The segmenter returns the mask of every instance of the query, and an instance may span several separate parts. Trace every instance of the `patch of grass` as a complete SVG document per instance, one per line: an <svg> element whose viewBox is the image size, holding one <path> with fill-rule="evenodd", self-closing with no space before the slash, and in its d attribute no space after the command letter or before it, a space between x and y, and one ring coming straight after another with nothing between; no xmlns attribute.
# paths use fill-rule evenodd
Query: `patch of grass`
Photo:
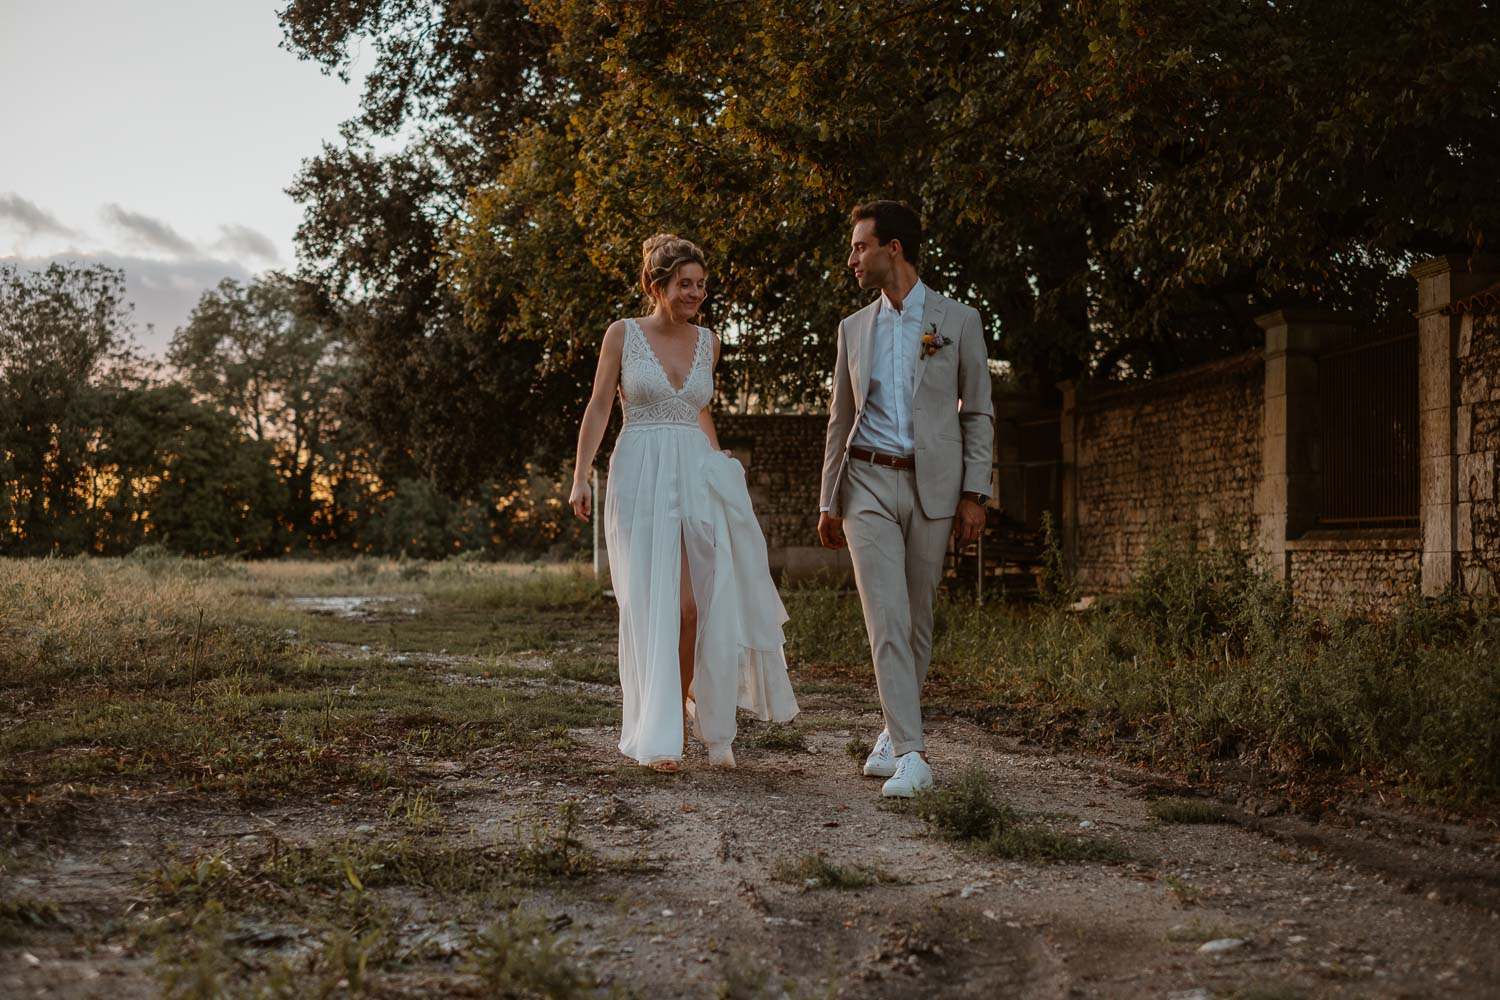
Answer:
<svg viewBox="0 0 1500 1000"><path fill-rule="evenodd" d="M399 819L413 833L440 833L445 827L440 811L431 795L425 791L419 791L414 794L403 792L397 794L387 806L387 817Z"/></svg>
<svg viewBox="0 0 1500 1000"><path fill-rule="evenodd" d="M772 877L777 880L811 889L830 888L840 890L859 889L881 883L889 884L898 881L894 876L880 870L855 865L849 866L839 865L828 860L822 852L814 852L795 859L780 859L772 867Z"/></svg>
<svg viewBox="0 0 1500 1000"><path fill-rule="evenodd" d="M852 737L845 745L845 752L850 758L862 763L870 753L872 746L864 740L858 737Z"/></svg>
<svg viewBox="0 0 1500 1000"><path fill-rule="evenodd" d="M363 891L392 886L426 889L456 897L498 898L509 866L482 849L433 843L405 837L393 841L373 842L342 840L294 844L275 839L265 853L232 863L221 851L193 859L170 861L152 873L147 883L154 896L175 906L214 902L229 904L274 897L281 893Z"/></svg>
<svg viewBox="0 0 1500 1000"><path fill-rule="evenodd" d="M21 943L36 932L65 926L60 913L55 904L28 898L13 898L0 901L0 945L12 945Z"/></svg>
<svg viewBox="0 0 1500 1000"><path fill-rule="evenodd" d="M554 656L549 668L552 675L560 679L577 682L615 686L619 684L619 670L615 661L608 658L577 653L567 653Z"/></svg>
<svg viewBox="0 0 1500 1000"><path fill-rule="evenodd" d="M938 601L931 677L934 697L969 706L988 723L1015 716L1046 737L1113 747L1118 736L1128 738L1143 760L1200 767L1233 756L1298 777L1317 771L1382 776L1416 794L1455 804L1482 802L1500 796L1500 744L1490 738L1500 702L1500 604L1453 595L1426 600L1415 594L1380 616L1356 610L1322 615L1294 604L1286 587L1256 571L1242 530L1227 524L1206 537L1162 537L1140 563L1130 591L1083 614L1058 606L980 606L954 597ZM786 594L789 645L814 678L840 677L868 660L856 599L829 589L790 589Z"/></svg>
<svg viewBox="0 0 1500 1000"><path fill-rule="evenodd" d="M1169 797L1154 800L1149 806L1149 813L1162 823L1181 824L1232 824L1236 822L1234 813L1218 803L1203 800L1178 797Z"/></svg>
<svg viewBox="0 0 1500 1000"><path fill-rule="evenodd" d="M550 930L539 918L517 911L479 931L472 940L467 959L467 970L479 979L486 997L542 997L559 1000L593 996L593 977L578 966Z"/></svg>
<svg viewBox="0 0 1500 1000"><path fill-rule="evenodd" d="M1188 883L1179 876L1169 873L1163 878L1169 889L1177 899L1180 905L1186 906L1195 906L1201 893L1198 888Z"/></svg>
<svg viewBox="0 0 1500 1000"><path fill-rule="evenodd" d="M1170 928L1165 936L1168 942L1200 944L1215 939L1245 937L1245 932L1241 929L1225 925L1204 922L1194 917L1190 922Z"/></svg>
<svg viewBox="0 0 1500 1000"><path fill-rule="evenodd" d="M1046 828L1026 823L1019 812L993 798L988 778L978 768L969 768L951 782L918 795L913 801L914 811L946 839L974 844L986 853L1001 857L1035 861L1121 861L1127 858L1126 851L1112 842L1056 832Z"/></svg>
<svg viewBox="0 0 1500 1000"><path fill-rule="evenodd" d="M575 879L592 875L598 871L600 866L594 854L576 835L578 816L578 803L570 800L560 807L557 827L551 823L532 820L528 837L522 838L517 822L517 846L512 863L517 870L537 880Z"/></svg>
<svg viewBox="0 0 1500 1000"><path fill-rule="evenodd" d="M790 725L774 723L763 724L753 723L742 727L737 741L742 745L772 752L785 753L803 753L808 752L805 735L802 730Z"/></svg>

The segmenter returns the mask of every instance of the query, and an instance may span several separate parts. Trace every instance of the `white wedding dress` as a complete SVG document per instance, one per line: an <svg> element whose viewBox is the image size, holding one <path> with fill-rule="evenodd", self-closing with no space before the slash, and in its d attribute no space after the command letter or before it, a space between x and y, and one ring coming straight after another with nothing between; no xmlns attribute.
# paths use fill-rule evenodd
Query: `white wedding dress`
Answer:
<svg viewBox="0 0 1500 1000"><path fill-rule="evenodd" d="M723 755L736 735L736 705L764 720L788 721L798 713L783 652L785 609L770 577L765 542L751 507L741 463L712 448L697 419L713 394L712 336L700 327L689 377L675 389L636 320L627 318L620 379L624 424L612 454L603 513L612 583L619 607L619 673L624 696L620 752L646 765L682 759L684 706L678 662L682 554L685 548L698 614L694 677L689 694L694 733L714 755Z"/></svg>

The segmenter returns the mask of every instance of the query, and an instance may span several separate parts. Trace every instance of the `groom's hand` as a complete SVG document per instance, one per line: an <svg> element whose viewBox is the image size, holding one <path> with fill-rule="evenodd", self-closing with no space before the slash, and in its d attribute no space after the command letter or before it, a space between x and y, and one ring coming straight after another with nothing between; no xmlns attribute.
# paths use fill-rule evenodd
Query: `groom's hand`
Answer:
<svg viewBox="0 0 1500 1000"><path fill-rule="evenodd" d="M826 548L837 550L846 548L847 544L842 527L843 519L832 516L828 511L822 511L820 516L817 528L819 538L822 545Z"/></svg>
<svg viewBox="0 0 1500 1000"><path fill-rule="evenodd" d="M959 550L965 549L979 538L985 524L985 513L982 506L970 499L960 499L955 515L953 531Z"/></svg>

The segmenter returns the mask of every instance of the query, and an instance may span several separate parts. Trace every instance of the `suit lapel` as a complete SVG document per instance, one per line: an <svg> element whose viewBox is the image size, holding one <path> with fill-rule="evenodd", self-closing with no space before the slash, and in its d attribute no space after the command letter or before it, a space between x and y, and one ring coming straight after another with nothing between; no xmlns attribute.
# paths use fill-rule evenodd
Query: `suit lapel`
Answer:
<svg viewBox="0 0 1500 1000"><path fill-rule="evenodd" d="M928 285L923 314L919 327L919 338L935 327L941 331L947 300ZM916 354L912 393L914 399L918 391L927 366L928 357L919 342Z"/></svg>

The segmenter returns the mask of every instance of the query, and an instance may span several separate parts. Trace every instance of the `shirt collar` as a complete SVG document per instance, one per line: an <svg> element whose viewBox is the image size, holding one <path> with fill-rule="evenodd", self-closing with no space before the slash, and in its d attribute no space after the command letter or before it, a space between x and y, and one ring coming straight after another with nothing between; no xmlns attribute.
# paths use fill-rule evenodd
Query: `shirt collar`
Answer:
<svg viewBox="0 0 1500 1000"><path fill-rule="evenodd" d="M884 290L881 291L881 300L880 311L903 317L912 310L916 310L919 319L925 305L926 287L919 278L916 283L904 298L902 311L898 314Z"/></svg>

